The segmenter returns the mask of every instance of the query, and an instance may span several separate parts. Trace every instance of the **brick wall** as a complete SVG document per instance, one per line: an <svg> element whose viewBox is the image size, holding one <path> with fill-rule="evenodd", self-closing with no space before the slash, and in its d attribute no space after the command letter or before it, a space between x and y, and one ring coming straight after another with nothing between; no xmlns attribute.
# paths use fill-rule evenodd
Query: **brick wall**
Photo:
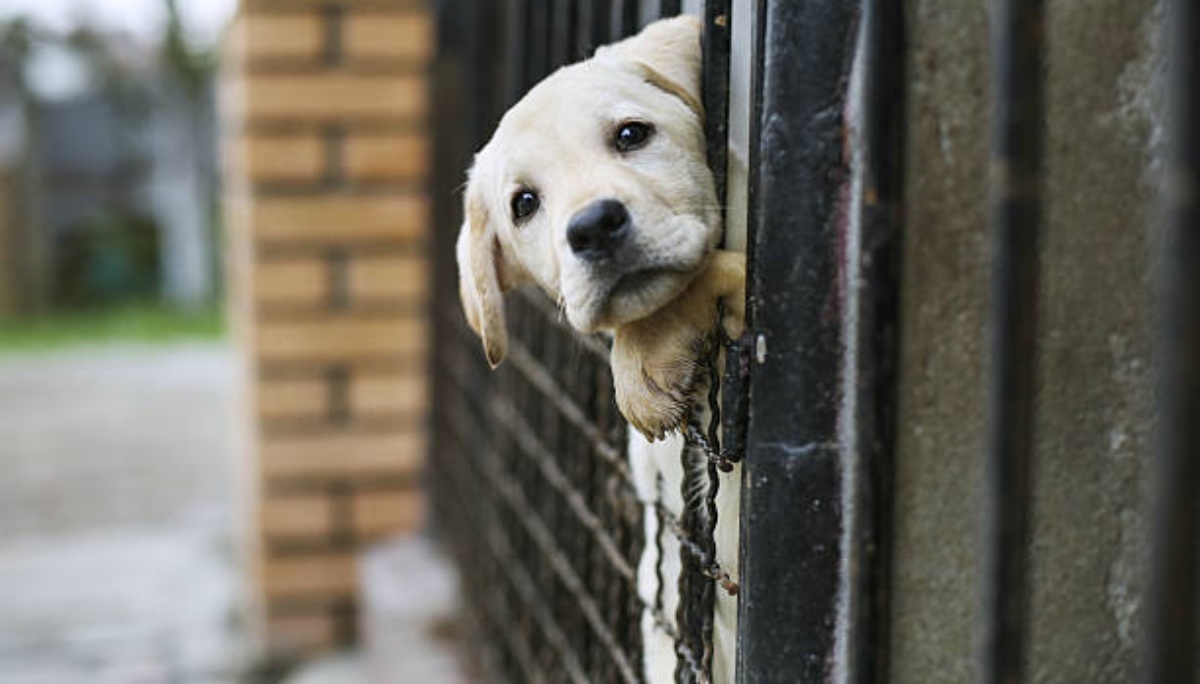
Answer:
<svg viewBox="0 0 1200 684"><path fill-rule="evenodd" d="M416 485L424 453L426 259L427 205L426 68L434 42L430 16L422 4L408 0L245 0L231 38L226 111L234 309L248 368L249 452L245 472L252 565L267 643L273 650L294 653L328 648L354 639L356 553L375 539L420 526L424 501Z"/></svg>

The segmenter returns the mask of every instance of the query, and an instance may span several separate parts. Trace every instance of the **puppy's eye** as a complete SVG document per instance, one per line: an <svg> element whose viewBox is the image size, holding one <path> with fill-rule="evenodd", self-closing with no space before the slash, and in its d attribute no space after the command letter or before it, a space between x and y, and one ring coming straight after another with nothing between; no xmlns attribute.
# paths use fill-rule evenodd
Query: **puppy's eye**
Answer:
<svg viewBox="0 0 1200 684"><path fill-rule="evenodd" d="M614 136L613 145L616 150L623 153L636 150L646 145L654 132L653 126L647 123L636 121L629 121L621 124L617 129Z"/></svg>
<svg viewBox="0 0 1200 684"><path fill-rule="evenodd" d="M514 223L521 223L537 211L540 205L540 199L536 193L527 189L523 189L516 192L512 197L510 206Z"/></svg>

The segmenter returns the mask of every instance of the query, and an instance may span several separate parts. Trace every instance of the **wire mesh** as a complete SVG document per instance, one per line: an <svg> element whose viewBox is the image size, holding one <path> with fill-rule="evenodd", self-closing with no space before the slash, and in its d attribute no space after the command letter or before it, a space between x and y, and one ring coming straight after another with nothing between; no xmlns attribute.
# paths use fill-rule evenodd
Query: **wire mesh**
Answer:
<svg viewBox="0 0 1200 684"><path fill-rule="evenodd" d="M482 649L487 672L504 681L638 681L640 677L640 607L636 590L636 567L641 548L641 511L624 458L625 430L612 399L601 390L609 385L606 350L596 344L581 345L545 308L549 305L539 294L525 293L513 298L510 316L513 335L508 363L494 375L481 360L477 341L451 308L445 326L455 334L442 345L437 376L454 387L437 411L438 459L434 472L439 523L463 573L467 605L473 607L475 643Z"/></svg>

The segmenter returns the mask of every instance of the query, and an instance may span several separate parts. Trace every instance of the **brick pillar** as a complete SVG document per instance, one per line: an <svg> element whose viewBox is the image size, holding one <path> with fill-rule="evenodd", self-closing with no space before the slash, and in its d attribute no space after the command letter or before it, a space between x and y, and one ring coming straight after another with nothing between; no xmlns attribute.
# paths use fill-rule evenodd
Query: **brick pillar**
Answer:
<svg viewBox="0 0 1200 684"><path fill-rule="evenodd" d="M226 111L234 313L247 365L248 450L244 472L251 567L268 647L296 655L352 641L356 615L356 556L366 543L419 526L424 505L416 483L424 454L427 199L426 70L433 39L430 15L422 4L408 0L245 0L231 38Z"/></svg>

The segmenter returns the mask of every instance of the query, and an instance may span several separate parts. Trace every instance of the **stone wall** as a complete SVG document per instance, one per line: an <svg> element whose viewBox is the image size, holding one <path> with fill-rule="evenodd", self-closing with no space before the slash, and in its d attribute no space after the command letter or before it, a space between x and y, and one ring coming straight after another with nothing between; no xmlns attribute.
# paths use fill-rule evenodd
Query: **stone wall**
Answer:
<svg viewBox="0 0 1200 684"><path fill-rule="evenodd" d="M1041 283L1028 674L1033 682L1122 682L1136 680L1144 569L1146 480L1153 420L1150 373L1152 336L1154 202L1156 145L1154 76L1160 65L1153 28L1157 10L1152 0L1103 0L1095 3L1048 3L1044 222L1041 244ZM894 682L971 682L979 636L976 622L985 429L986 311L991 262L988 239L989 23L987 3L920 2L909 3L907 171L900 406L897 455L892 640Z"/></svg>
<svg viewBox="0 0 1200 684"><path fill-rule="evenodd" d="M434 41L430 15L422 4L408 0L244 0L228 48L230 58L224 93L234 314L247 367L247 444L244 474L251 568L269 648L291 653L327 648L353 640L356 620L356 555L365 546L389 534L419 528L424 505L418 483L424 452L427 263L427 67Z"/></svg>

